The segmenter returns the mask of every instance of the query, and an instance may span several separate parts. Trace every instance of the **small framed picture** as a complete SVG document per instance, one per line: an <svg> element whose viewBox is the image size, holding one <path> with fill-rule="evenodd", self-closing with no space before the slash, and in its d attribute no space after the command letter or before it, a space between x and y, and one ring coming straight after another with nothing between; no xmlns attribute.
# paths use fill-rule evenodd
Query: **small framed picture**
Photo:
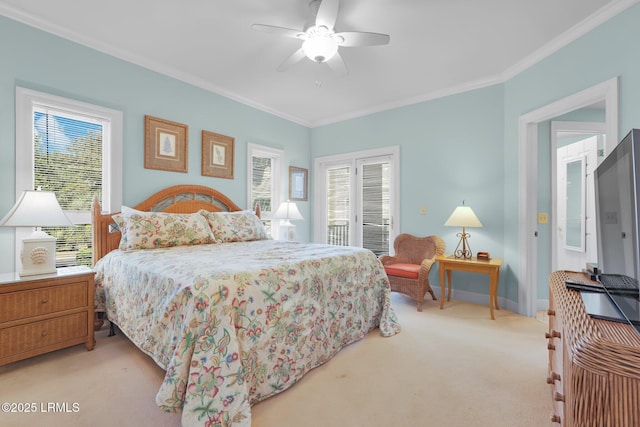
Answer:
<svg viewBox="0 0 640 427"><path fill-rule="evenodd" d="M230 179L234 179L234 138L216 133L202 130L202 175L207 176Z"/></svg>
<svg viewBox="0 0 640 427"><path fill-rule="evenodd" d="M308 169L298 167L290 166L289 169L289 200L294 201L308 201Z"/></svg>
<svg viewBox="0 0 640 427"><path fill-rule="evenodd" d="M145 115L145 168L187 173L188 169L188 127L187 125L174 122Z"/></svg>

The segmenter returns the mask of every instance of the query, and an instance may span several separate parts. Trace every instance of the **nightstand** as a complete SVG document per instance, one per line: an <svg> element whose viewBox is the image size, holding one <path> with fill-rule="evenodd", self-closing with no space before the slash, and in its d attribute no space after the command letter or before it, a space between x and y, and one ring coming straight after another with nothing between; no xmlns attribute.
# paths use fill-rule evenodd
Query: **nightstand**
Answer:
<svg viewBox="0 0 640 427"><path fill-rule="evenodd" d="M94 328L94 273L90 268L82 267L59 268L55 274L21 277L17 274L0 274L0 365L27 358L59 349L84 343L88 351L95 347Z"/></svg>

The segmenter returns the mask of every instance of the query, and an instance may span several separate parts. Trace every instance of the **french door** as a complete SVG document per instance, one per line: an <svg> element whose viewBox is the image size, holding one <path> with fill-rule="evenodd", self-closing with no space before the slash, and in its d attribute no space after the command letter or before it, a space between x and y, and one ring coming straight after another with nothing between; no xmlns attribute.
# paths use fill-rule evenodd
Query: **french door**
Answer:
<svg viewBox="0 0 640 427"><path fill-rule="evenodd" d="M389 254L397 231L397 211L399 204L397 186L397 166L398 156L397 149L362 152L316 159L316 218L314 231L315 241L329 244L357 246L369 249L378 256Z"/></svg>

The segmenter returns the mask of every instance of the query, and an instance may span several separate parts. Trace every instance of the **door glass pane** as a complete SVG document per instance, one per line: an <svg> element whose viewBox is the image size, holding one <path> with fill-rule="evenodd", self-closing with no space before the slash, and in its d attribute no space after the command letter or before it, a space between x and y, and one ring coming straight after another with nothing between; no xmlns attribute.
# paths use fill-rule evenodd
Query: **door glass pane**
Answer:
<svg viewBox="0 0 640 427"><path fill-rule="evenodd" d="M371 164L362 164L362 237L363 247L372 251L378 256L384 255L388 255L389 249L389 236L390 214L389 206L390 202L389 183L390 168L388 163L375 163Z"/></svg>
<svg viewBox="0 0 640 427"><path fill-rule="evenodd" d="M574 161L568 162L566 166L566 204L565 245L567 249L584 251L584 227L585 223L584 208L584 180L585 176L584 169L584 161L582 159Z"/></svg>
<svg viewBox="0 0 640 427"><path fill-rule="evenodd" d="M346 246L349 245L349 229L350 207L350 166L340 168L330 169L327 172L327 192L328 196L327 213L328 224L327 237L327 243L330 244Z"/></svg>

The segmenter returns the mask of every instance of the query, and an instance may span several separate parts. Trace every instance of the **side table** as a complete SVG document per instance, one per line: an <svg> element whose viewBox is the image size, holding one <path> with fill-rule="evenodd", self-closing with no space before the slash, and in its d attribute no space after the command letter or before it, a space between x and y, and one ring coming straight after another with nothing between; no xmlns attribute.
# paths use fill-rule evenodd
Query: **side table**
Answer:
<svg viewBox="0 0 640 427"><path fill-rule="evenodd" d="M488 274L490 287L489 305L490 309L491 319L495 321L494 309L499 310L497 295L497 290L498 286L500 269L503 262L502 258L493 258L489 260L479 260L474 257L470 259L456 258L452 255L446 254L435 258L439 265L439 271L441 290L441 298L440 309L444 309L445 281L445 271L448 279L448 288L447 301L450 301L452 284L452 271L461 271Z"/></svg>
<svg viewBox="0 0 640 427"><path fill-rule="evenodd" d="M84 343L89 352L95 345L93 324L94 320L94 272L87 267L58 268L57 273L33 276L20 276L16 274L0 274L0 365L71 346Z"/></svg>

